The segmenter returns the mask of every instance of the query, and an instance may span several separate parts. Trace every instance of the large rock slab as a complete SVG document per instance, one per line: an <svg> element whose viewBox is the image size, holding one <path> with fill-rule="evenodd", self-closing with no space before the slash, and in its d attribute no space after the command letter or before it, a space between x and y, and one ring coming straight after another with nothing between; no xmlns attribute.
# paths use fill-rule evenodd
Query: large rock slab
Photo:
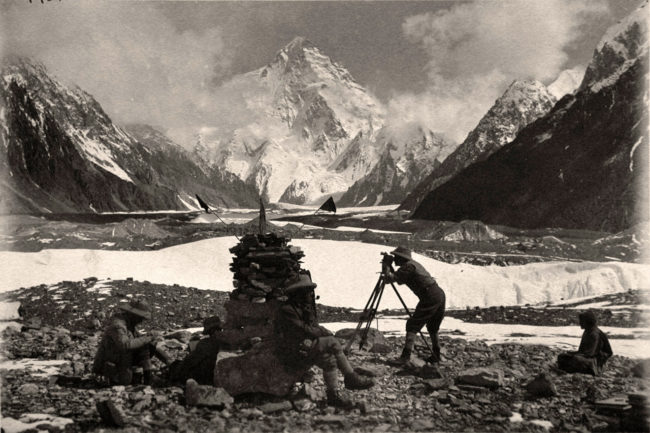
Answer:
<svg viewBox="0 0 650 433"><path fill-rule="evenodd" d="M457 384L462 384L483 387L494 389L504 385L504 374L502 370L496 368L486 367L477 367L468 369L460 373L456 380Z"/></svg>
<svg viewBox="0 0 650 433"><path fill-rule="evenodd" d="M224 388L229 394L234 396L246 393L264 393L277 396L286 396L291 390L293 385L301 379L308 368L298 369L288 369L275 353L275 343L270 341L260 343L241 356L225 358L218 361L215 371L215 386Z"/></svg>
<svg viewBox="0 0 650 433"><path fill-rule="evenodd" d="M390 348L390 346L382 333L378 330L374 328L369 328L365 343L361 347L362 350L371 351L372 347L377 347L377 352L382 353L380 348ZM355 332L355 328L344 328L335 333L335 336L340 339L346 340L346 345L353 336ZM362 330L360 330L354 338L351 348L354 349L358 349L361 339Z"/></svg>

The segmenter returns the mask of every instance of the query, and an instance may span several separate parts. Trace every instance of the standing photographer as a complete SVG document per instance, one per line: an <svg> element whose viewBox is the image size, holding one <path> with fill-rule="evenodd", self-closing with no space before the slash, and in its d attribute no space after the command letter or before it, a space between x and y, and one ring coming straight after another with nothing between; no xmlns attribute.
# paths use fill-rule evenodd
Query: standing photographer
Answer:
<svg viewBox="0 0 650 433"><path fill-rule="evenodd" d="M431 275L426 271L422 265L412 259L410 249L400 246L384 258L385 279L387 283L396 282L400 284L406 284L413 293L418 297L419 301L413 314L406 324L406 343L398 362L405 363L410 360L417 334L425 324L431 337L433 355L425 360L431 363L440 363L440 347L438 339L438 333L445 311L445 294ZM391 264L392 259L399 268L393 274Z"/></svg>

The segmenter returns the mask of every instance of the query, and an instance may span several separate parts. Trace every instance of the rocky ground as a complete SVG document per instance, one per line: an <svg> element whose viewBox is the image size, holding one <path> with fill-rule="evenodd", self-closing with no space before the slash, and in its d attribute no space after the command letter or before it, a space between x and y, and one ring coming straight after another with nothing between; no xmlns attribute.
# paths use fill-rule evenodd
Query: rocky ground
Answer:
<svg viewBox="0 0 650 433"><path fill-rule="evenodd" d="M157 312L144 329L166 333L165 345L173 357L182 357L190 334L175 332L182 328L199 326L202 318L215 313L221 314L225 294L175 286L156 285L137 281L98 281L89 280L28 288L7 295L9 300L20 300L22 307L21 330L9 326L3 333L3 353L8 360L18 359L59 360L61 364L58 374L38 374L37 370L16 369L2 370L3 425L7 428L7 418L19 419L37 413L73 421L64 426L66 431L96 431L106 428L96 408L96 402L110 400L124 416L124 431L441 431L618 431L628 428L621 420L631 419L630 415L598 409L593 402L605 398L647 391L650 381L636 376L635 361L614 355L602 377L563 374L552 367L559 350L543 346L508 344L487 345L481 341L469 341L442 336L444 362L439 366L443 378L422 377L422 370L414 367L404 369L388 365L387 359L398 356L404 338L388 336L384 342L391 353L383 354L361 351L351 354L351 362L376 376L377 386L365 391L346 392L360 404L353 410L334 409L324 404L323 384L318 369L311 382L297 385L294 392L286 398L272 398L259 395L240 397L214 407L188 406L183 387L99 387L90 374L90 368L103 321L119 302L134 296L147 298ZM555 395L541 397L527 394L526 385L543 371L555 388ZM321 321L340 320L351 311L321 307ZM486 367L479 381L468 369ZM547 316L562 310L543 310ZM41 420L43 426L55 423Z"/></svg>

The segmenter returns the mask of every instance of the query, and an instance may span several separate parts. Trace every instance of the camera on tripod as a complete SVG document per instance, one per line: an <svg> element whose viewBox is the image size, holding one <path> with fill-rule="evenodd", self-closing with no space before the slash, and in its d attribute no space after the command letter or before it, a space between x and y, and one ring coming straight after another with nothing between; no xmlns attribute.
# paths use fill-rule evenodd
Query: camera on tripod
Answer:
<svg viewBox="0 0 650 433"><path fill-rule="evenodd" d="M391 266L394 262L394 257L392 254L385 252L381 252L382 257L383 255L382 261L382 265L387 267Z"/></svg>

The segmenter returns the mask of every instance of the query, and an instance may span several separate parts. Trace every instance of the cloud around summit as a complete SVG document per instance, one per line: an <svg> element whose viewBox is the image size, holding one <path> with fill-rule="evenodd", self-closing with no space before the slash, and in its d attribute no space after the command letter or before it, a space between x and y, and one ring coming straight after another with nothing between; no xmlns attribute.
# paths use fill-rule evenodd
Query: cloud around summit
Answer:
<svg viewBox="0 0 650 433"><path fill-rule="evenodd" d="M229 98L244 98L251 89L240 89L231 78L244 55L248 63L261 67L273 56L273 52L262 54L246 47L262 36L284 38L290 29L320 28L318 35L300 34L311 39L329 41L331 47L321 47L324 53L340 60L332 51L346 42L333 36L344 31L349 43L343 65L352 71L362 71L364 67L346 63L371 63L375 70L388 63L403 62L418 55L425 60L402 65L408 72L401 80L414 81L414 76L421 77L422 84L418 89L398 84L393 76L377 72L377 77L385 77L382 86L393 87L384 98L392 122L415 123L461 141L513 79L535 79L549 82L564 68L573 66L569 52L593 20L609 13L606 0L518 0L459 2L407 2L394 5L380 1L374 9L364 9L364 3L335 2L326 6L300 2L294 9L290 4L269 2L236 4L216 2L80 2L15 2L0 5L5 52L28 56L43 62L56 77L69 84L73 83L92 94L116 121L147 123L181 131L175 138L190 141L193 130L218 126L219 122L249 114L250 102L229 103ZM369 46L393 22L402 25L390 34L390 40L401 40L391 49L385 40ZM265 19L262 35L244 27L261 26L260 21L242 19L251 16L251 9ZM353 36L355 19L364 24L357 29L377 34ZM377 84L357 77L362 86L373 88ZM403 10L432 10L424 13L404 14ZM328 11L337 7L342 10L328 15ZM389 52L374 52L381 47ZM327 26L320 21L332 20ZM304 23L320 24L304 27Z"/></svg>
<svg viewBox="0 0 650 433"><path fill-rule="evenodd" d="M609 11L607 2L603 0L547 0L543 1L505 0L496 2L484 1L457 4L447 9L411 16L402 22L404 37L421 47L428 60L426 68L427 86L424 92L396 94L389 102L389 118L400 119L409 117L436 131L440 131L461 142L493 103L514 79L535 79L549 84L566 66L569 59L568 50L581 36L581 31L592 19Z"/></svg>

